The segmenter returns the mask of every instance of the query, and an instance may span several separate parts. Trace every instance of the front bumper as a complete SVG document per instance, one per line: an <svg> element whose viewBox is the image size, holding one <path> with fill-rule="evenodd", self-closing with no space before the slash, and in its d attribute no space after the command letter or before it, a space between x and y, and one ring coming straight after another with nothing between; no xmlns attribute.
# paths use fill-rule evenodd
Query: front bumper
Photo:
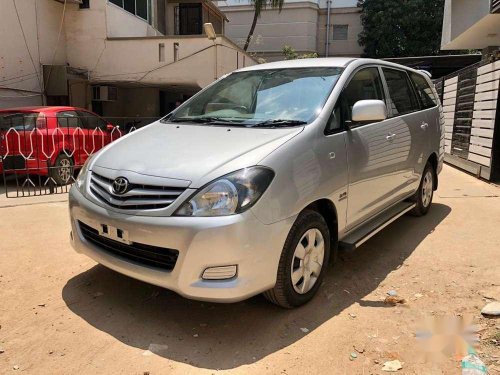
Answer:
<svg viewBox="0 0 500 375"><path fill-rule="evenodd" d="M48 175L48 169L49 171L47 160L38 159L35 157L31 157L28 159L21 155L11 155L0 158L0 173L24 175L28 174L37 175Z"/></svg>
<svg viewBox="0 0 500 375"><path fill-rule="evenodd" d="M187 298L217 302L236 302L250 297L271 288L275 285L278 265L284 243L295 218L289 219L265 226L250 210L242 214L223 217L155 217L127 215L108 210L86 199L74 186L69 193L69 203L72 231L72 245L77 252L82 253L109 268L134 278L172 290ZM97 229L102 223L127 231L130 241L138 243L178 250L179 254L174 269L169 271L143 265L112 254L88 242L83 236L78 221ZM237 264L238 270L236 277L228 280L203 280L201 276L205 268Z"/></svg>

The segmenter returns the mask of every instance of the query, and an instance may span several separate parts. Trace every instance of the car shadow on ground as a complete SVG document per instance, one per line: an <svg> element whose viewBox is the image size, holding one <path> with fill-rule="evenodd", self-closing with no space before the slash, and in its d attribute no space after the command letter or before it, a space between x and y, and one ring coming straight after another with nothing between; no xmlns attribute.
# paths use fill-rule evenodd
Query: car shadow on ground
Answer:
<svg viewBox="0 0 500 375"><path fill-rule="evenodd" d="M261 295L237 304L217 304L187 300L167 290L129 278L98 265L70 279L62 290L62 297L70 310L94 327L131 346L145 350L149 349L158 355L179 362L184 362L200 368L217 369L230 369L255 362L262 358L294 343L306 334L299 329L305 327L312 331L356 302L371 305L370 301L365 301L365 297L377 288L390 272L401 266L417 247L452 210L446 205L434 204L426 217L420 218L404 216L375 236L354 253L344 256L335 266L330 269L318 294L309 304L294 310L285 310L270 304ZM382 306L378 301L373 301L374 306Z"/></svg>

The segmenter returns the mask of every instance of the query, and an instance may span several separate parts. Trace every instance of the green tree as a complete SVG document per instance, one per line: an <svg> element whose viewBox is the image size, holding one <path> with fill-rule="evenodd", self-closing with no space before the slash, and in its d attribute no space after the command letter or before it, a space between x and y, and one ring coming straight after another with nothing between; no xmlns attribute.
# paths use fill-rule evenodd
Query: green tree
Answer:
<svg viewBox="0 0 500 375"><path fill-rule="evenodd" d="M269 6L273 9L278 9L279 12L281 12L284 2L284 0L250 0L254 8L254 15L251 27L244 46L244 51L247 51L255 29L257 23L257 19L260 17L261 11Z"/></svg>
<svg viewBox="0 0 500 375"><path fill-rule="evenodd" d="M419 56L439 54L440 49L444 4L444 0L360 0L357 5L362 8L361 17L363 29L359 36L359 42L364 48L364 56L373 58Z"/></svg>

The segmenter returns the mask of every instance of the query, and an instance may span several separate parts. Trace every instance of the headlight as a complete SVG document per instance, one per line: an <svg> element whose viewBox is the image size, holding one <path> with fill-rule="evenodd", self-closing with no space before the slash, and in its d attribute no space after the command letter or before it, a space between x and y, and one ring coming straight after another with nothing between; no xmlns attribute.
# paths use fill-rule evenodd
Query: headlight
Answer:
<svg viewBox="0 0 500 375"><path fill-rule="evenodd" d="M80 192L84 192L85 190L85 184L87 179L87 175L89 168L90 163L93 158L94 158L96 154L91 154L93 155L89 156L80 170L78 176L77 176L75 184L77 188Z"/></svg>
<svg viewBox="0 0 500 375"><path fill-rule="evenodd" d="M210 183L201 189L178 209L175 214L177 216L224 216L241 213L250 208L263 194L271 182L274 176L274 172L268 168L262 167L250 167L224 176Z"/></svg>

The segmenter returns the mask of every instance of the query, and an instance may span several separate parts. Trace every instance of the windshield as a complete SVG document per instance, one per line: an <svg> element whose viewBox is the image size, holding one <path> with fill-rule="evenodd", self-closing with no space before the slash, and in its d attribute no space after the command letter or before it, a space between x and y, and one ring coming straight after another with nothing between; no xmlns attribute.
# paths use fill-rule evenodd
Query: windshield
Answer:
<svg viewBox="0 0 500 375"><path fill-rule="evenodd" d="M225 123L244 126L285 124L292 125L307 124L318 116L341 73L342 69L334 67L309 67L305 68L258 70L233 73L208 88L181 106L165 121L176 122Z"/></svg>

